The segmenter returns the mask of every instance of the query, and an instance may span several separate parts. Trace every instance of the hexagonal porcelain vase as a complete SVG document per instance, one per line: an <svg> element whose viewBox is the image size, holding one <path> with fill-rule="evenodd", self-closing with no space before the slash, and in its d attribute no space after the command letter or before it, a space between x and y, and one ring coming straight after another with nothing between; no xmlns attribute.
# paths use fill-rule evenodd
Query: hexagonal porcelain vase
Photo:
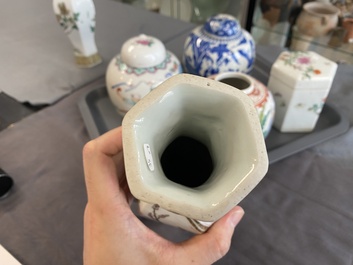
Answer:
<svg viewBox="0 0 353 265"><path fill-rule="evenodd" d="M251 99L241 91L229 85L202 77L186 74L180 74L169 79L157 87L134 106L125 116L123 122L123 135L124 157L128 184L133 195L139 202L140 215L196 233L205 232L209 226L223 216L236 205L256 186L266 173L268 168L268 159L264 140L257 112Z"/></svg>

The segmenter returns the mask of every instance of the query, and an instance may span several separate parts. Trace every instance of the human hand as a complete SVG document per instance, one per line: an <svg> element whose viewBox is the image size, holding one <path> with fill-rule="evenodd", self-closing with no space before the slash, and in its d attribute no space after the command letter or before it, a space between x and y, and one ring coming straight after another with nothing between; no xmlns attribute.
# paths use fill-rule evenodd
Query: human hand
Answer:
<svg viewBox="0 0 353 265"><path fill-rule="evenodd" d="M84 216L84 249L83 256L85 265L134 264L211 264L223 257L229 249L234 229L243 216L244 212L238 205L222 218L213 224L211 228L205 233L194 237L181 243L173 243L161 237L144 225L132 212L130 206L132 199L126 180L123 157L122 134L122 129L119 127L86 144L83 151L83 160L88 199Z"/></svg>

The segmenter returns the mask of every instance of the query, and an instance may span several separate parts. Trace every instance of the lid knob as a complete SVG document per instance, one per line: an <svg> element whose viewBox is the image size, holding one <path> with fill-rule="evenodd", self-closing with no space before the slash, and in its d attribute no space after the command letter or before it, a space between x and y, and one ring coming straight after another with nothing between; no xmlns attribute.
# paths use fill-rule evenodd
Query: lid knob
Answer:
<svg viewBox="0 0 353 265"><path fill-rule="evenodd" d="M123 45L121 51L121 58L124 63L131 67L140 68L146 68L155 66L161 63L165 60L166 56L166 50L164 45L159 39L142 34L141 35L128 39Z"/></svg>
<svg viewBox="0 0 353 265"><path fill-rule="evenodd" d="M230 15L226 14L219 14L208 19L206 23L204 25L204 29L207 33L221 37L231 37L236 35L241 31L241 27L239 23L236 18Z"/></svg>

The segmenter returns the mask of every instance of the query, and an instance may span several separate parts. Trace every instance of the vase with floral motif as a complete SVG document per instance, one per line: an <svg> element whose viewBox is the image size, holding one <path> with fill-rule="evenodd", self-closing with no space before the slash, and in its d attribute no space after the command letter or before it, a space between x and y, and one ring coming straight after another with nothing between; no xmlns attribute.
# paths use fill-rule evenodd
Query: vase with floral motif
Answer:
<svg viewBox="0 0 353 265"><path fill-rule="evenodd" d="M85 68L89 68L101 63L102 59L98 52L95 41L95 7L92 0L53 0L53 8L58 22L68 37L74 49L75 62L80 67Z"/></svg>
<svg viewBox="0 0 353 265"><path fill-rule="evenodd" d="M172 76L182 72L181 65L177 57L165 48L164 44L158 39L154 37L142 34L126 40L121 49L121 53L112 58L108 66L106 73L106 85L109 97L120 115L124 116L138 101L146 95L158 85Z"/></svg>
<svg viewBox="0 0 353 265"><path fill-rule="evenodd" d="M184 45L183 62L184 70L189 73L206 77L212 75L224 72L232 71L248 73L253 67L255 59L255 44L253 39L249 32L241 28L240 24L237 19L230 15L226 14L219 14L208 19L204 25L196 27L189 35L186 40Z"/></svg>

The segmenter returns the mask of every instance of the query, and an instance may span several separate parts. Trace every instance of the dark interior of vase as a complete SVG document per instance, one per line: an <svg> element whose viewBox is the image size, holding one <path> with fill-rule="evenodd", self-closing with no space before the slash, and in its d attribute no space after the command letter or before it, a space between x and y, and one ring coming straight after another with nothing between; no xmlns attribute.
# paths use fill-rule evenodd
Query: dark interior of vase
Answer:
<svg viewBox="0 0 353 265"><path fill-rule="evenodd" d="M165 149L161 157L161 165L165 175L168 179L176 183L192 188L200 186L206 182L210 177L214 168L212 157L209 150L206 145L195 139L190 137L181 135L174 139Z"/></svg>

